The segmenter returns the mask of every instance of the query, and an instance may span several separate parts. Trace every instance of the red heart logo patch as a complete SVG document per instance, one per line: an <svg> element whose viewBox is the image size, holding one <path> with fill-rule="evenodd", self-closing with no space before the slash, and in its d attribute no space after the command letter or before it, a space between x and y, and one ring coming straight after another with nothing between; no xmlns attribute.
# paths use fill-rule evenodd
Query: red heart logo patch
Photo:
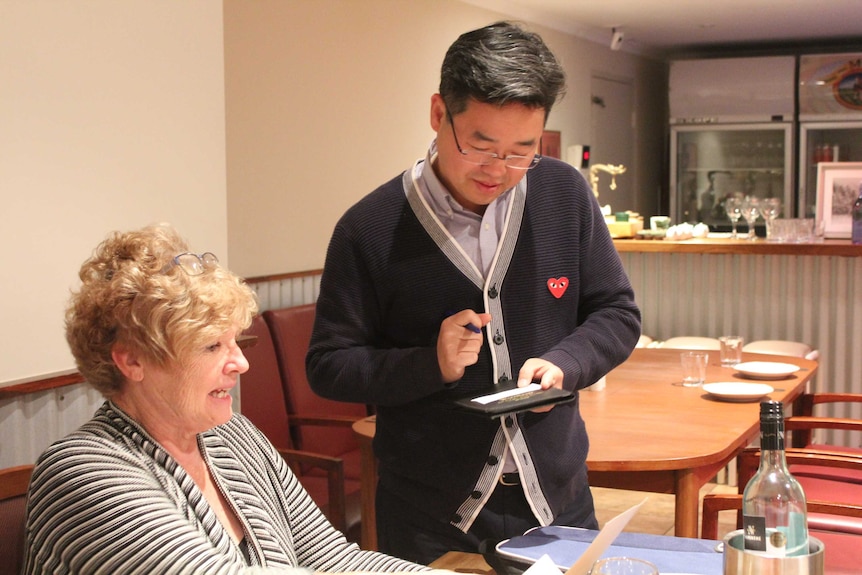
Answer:
<svg viewBox="0 0 862 575"><path fill-rule="evenodd" d="M559 278L551 278L547 281L547 285L549 290L554 297L558 299L562 297L569 285L569 281L567 277L561 277Z"/></svg>

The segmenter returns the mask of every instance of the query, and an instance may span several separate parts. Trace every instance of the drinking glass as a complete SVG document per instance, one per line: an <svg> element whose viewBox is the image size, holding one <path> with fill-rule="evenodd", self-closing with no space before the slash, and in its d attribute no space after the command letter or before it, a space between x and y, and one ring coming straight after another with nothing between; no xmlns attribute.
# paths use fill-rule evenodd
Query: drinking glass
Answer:
<svg viewBox="0 0 862 575"><path fill-rule="evenodd" d="M747 196L742 203L742 217L746 220L748 227L747 239L752 240L756 240L756 234L754 225L760 214L760 203L757 197Z"/></svg>
<svg viewBox="0 0 862 575"><path fill-rule="evenodd" d="M737 239L737 223L742 215L742 200L739 196L733 195L729 195L725 200L725 210L732 223L732 228L731 239Z"/></svg>
<svg viewBox="0 0 862 575"><path fill-rule="evenodd" d="M744 337L735 335L719 336L720 346L720 362L723 367L730 367L734 366L742 361L742 350L744 343Z"/></svg>
<svg viewBox="0 0 862 575"><path fill-rule="evenodd" d="M700 351L685 351L680 354L681 365L683 373L682 384L685 387L697 387L703 384L705 380L708 362L708 353Z"/></svg>
<svg viewBox="0 0 862 575"><path fill-rule="evenodd" d="M776 241L773 228L774 220L780 215L781 209L781 198L766 198L760 201L760 214L764 219L766 223L766 237L767 241Z"/></svg>
<svg viewBox="0 0 862 575"><path fill-rule="evenodd" d="M659 575L658 569L653 563L640 559L625 557L612 557L601 559L594 564L589 575Z"/></svg>

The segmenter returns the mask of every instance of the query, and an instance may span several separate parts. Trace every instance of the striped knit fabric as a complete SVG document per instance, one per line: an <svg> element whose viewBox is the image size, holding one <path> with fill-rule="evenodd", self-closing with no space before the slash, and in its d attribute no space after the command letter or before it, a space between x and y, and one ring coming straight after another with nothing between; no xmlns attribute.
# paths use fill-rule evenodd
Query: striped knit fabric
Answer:
<svg viewBox="0 0 862 575"><path fill-rule="evenodd" d="M248 566L239 548L227 534L201 492L181 466L140 427L110 402L106 402L91 420L74 433L50 446L38 461L31 481L26 528L27 543L24 573L192 573L221 574L296 571L420 571L423 567L374 552L362 551L331 526L273 447L247 419L236 414L229 422L200 435L198 440L213 476L243 524L252 565Z"/></svg>

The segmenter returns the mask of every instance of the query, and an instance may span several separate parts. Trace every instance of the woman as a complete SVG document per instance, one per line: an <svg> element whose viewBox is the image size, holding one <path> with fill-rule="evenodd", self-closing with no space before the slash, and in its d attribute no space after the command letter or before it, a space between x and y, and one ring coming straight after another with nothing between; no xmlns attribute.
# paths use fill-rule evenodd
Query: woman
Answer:
<svg viewBox="0 0 862 575"><path fill-rule="evenodd" d="M237 277L219 265L213 253L193 254L176 231L166 226L153 226L135 232L111 234L80 269L81 289L73 294L66 314L66 336L81 374L108 399L91 420L74 433L50 446L37 462L29 492L25 573L238 573L263 567L320 571L412 571L426 568L385 555L361 550L330 525L277 452L248 420L232 413L230 391L249 366L235 340L258 310L253 292Z"/></svg>

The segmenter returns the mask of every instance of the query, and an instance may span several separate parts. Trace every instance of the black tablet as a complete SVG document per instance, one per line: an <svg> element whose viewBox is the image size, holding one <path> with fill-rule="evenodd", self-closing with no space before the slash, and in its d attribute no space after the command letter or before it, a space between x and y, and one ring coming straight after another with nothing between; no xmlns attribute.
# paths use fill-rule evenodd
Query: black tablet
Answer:
<svg viewBox="0 0 862 575"><path fill-rule="evenodd" d="M573 392L552 387L543 391L537 382L518 389L516 379L504 384L498 384L491 390L478 396L461 398L455 402L458 407L474 412L494 417L530 410L540 407L572 401L575 397Z"/></svg>

